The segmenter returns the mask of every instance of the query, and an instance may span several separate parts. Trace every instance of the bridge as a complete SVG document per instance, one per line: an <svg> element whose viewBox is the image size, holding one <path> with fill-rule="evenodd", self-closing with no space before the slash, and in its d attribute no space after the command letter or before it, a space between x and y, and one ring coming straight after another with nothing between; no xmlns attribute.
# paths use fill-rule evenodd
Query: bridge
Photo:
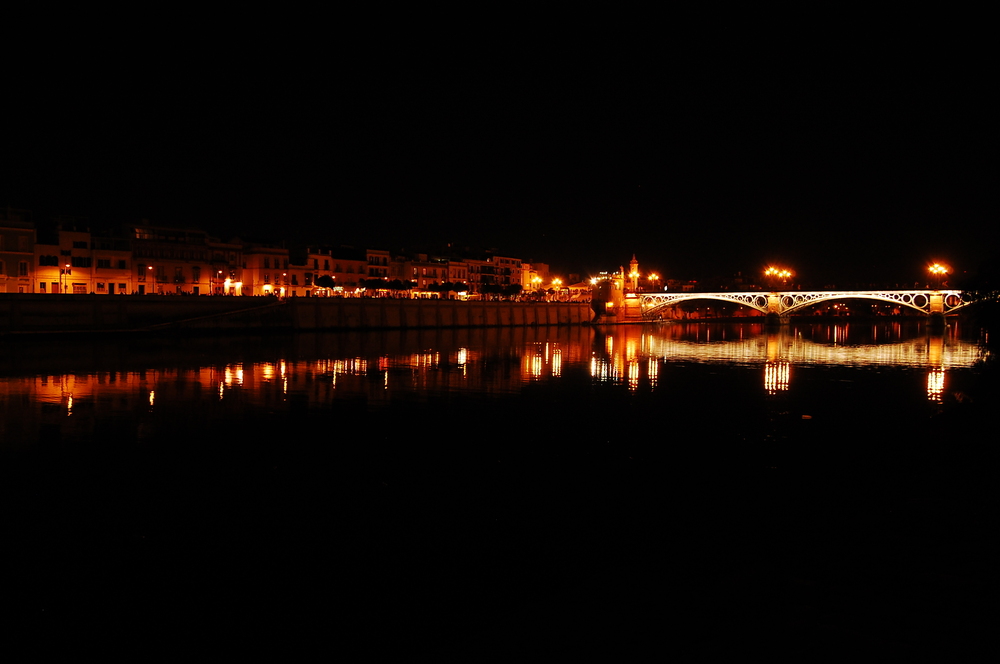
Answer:
<svg viewBox="0 0 1000 664"><path fill-rule="evenodd" d="M929 315L949 315L966 305L960 290L924 290L807 291L741 292L699 292L624 293L625 311L631 308L629 300L638 301L640 318L645 321L658 319L662 310L686 301L699 300L715 300L738 304L758 311L764 314L784 318L797 311L823 302L852 299L864 299L890 303Z"/></svg>

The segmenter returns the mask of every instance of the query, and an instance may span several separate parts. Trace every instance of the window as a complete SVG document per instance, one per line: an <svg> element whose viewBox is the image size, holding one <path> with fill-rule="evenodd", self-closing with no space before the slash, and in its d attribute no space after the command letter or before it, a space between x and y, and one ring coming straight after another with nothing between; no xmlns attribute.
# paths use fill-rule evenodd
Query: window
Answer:
<svg viewBox="0 0 1000 664"><path fill-rule="evenodd" d="M200 266L192 266L191 270L192 276L192 282L196 283L200 282Z"/></svg>
<svg viewBox="0 0 1000 664"><path fill-rule="evenodd" d="M96 290L101 293L105 292L106 288L105 287L105 283L98 282Z"/></svg>
<svg viewBox="0 0 1000 664"><path fill-rule="evenodd" d="M330 268L329 267L330 263L328 259L324 259L324 269L325 271L329 271Z"/></svg>
<svg viewBox="0 0 1000 664"><path fill-rule="evenodd" d="M72 267L81 268L88 268L92 267L92 261L91 257L79 256L71 256L71 263Z"/></svg>
<svg viewBox="0 0 1000 664"><path fill-rule="evenodd" d="M123 270L127 269L127 263L125 259L121 259L117 261L117 268L121 270Z"/></svg>
<svg viewBox="0 0 1000 664"><path fill-rule="evenodd" d="M45 255L43 256L39 256L39 266L59 266L59 257L54 255Z"/></svg>
<svg viewBox="0 0 1000 664"><path fill-rule="evenodd" d="M111 259L97 259L97 267L101 269L111 269Z"/></svg>
<svg viewBox="0 0 1000 664"><path fill-rule="evenodd" d="M87 249L88 247L88 243L84 241L73 241L73 248L78 249Z"/></svg>
<svg viewBox="0 0 1000 664"><path fill-rule="evenodd" d="M304 278L304 283L307 287L308 286L312 285L312 273L308 272L306 272Z"/></svg>
<svg viewBox="0 0 1000 664"><path fill-rule="evenodd" d="M137 277L138 281L143 282L146 280L147 266L143 264L137 264Z"/></svg>
<svg viewBox="0 0 1000 664"><path fill-rule="evenodd" d="M45 293L46 291L46 283L44 282L39 282L39 292L41 293Z"/></svg>
<svg viewBox="0 0 1000 664"><path fill-rule="evenodd" d="M263 260L263 268L266 269L270 269L270 259L266 257Z"/></svg>
<svg viewBox="0 0 1000 664"><path fill-rule="evenodd" d="M25 261L21 261L19 264L19 276L28 276L28 263Z"/></svg>

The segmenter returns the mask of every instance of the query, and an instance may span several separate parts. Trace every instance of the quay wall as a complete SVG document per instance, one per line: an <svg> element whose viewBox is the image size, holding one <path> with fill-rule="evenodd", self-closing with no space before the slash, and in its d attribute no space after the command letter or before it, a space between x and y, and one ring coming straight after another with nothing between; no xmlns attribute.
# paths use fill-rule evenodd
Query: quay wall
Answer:
<svg viewBox="0 0 1000 664"><path fill-rule="evenodd" d="M465 302L448 300L420 300L365 298L317 298L213 297L209 296L0 294L0 334L19 334L71 332L146 332L180 330L211 330L298 331L456 327L561 325L588 324L592 316L588 303Z"/></svg>

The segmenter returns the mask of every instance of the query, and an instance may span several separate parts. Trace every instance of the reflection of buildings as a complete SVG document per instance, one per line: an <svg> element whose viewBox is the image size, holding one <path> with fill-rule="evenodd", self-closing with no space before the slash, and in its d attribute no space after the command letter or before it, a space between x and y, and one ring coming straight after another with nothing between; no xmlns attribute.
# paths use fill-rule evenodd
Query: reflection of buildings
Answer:
<svg viewBox="0 0 1000 664"><path fill-rule="evenodd" d="M946 335L897 336L890 343L853 345L810 342L795 331L767 334L748 328L707 328L619 326L606 335L585 327L537 329L509 328L391 333L383 335L322 335L302 337L294 352L270 352L270 339L254 352L267 352L268 359L245 359L191 367L192 347L186 346L173 361L162 359L161 351L138 358L114 356L113 365L171 367L141 370L65 372L56 371L81 355L69 348L62 355L47 348L31 364L50 368L26 377L0 379L0 445L20 441L92 441L104 437L119 443L122 431L140 441L166 423L248 417L257 414L288 414L345 404L361 411L376 410L401 398L419 403L466 391L484 395L517 394L529 383L580 379L622 385L635 392L661 385L667 363L742 366L761 371L763 387L770 395L789 391L796 366L838 365L915 367L926 373L926 396L938 402L943 397L948 369L972 366L978 358L978 347ZM213 346L201 351L202 357L226 356L233 349ZM108 365L107 350L91 352L93 364ZM6 376L24 372L24 363L8 365Z"/></svg>
<svg viewBox="0 0 1000 664"><path fill-rule="evenodd" d="M102 371L59 374L50 373L0 380L0 445L5 441L86 441L101 435L102 427L125 429L138 440L157 430L158 423L192 421L210 421L220 412L223 419L258 414L293 414L301 408L324 409L341 402L374 410L391 404L394 399L429 400L450 392L471 391L489 394L519 393L525 383L559 379L569 364L584 366L590 343L590 329L581 327L557 330L509 328L409 335L395 333L391 338L408 339L410 348L377 349L375 354L350 350L316 348L319 359L276 359L261 361L242 361L193 367L179 355L174 368L133 371ZM323 339L345 339L349 335L332 335ZM444 337L448 343L434 343Z"/></svg>

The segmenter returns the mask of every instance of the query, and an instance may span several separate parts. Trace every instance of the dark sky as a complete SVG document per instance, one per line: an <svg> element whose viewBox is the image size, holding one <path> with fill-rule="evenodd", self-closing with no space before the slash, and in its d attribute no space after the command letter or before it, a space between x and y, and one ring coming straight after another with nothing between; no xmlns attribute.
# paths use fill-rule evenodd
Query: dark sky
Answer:
<svg viewBox="0 0 1000 664"><path fill-rule="evenodd" d="M556 270L588 273L615 268L636 253L643 265L681 279L760 270L772 261L789 266L804 279L822 281L919 280L927 260L950 260L958 270L974 269L997 245L997 131L992 40L972 22L950 25L940 22L825 25L803 18L796 27L759 29L732 19L729 24L652 23L638 16L618 23L597 15L569 25L563 17L470 17L459 32L428 16L397 17L393 24L316 15L258 19L246 25L233 17L149 23L128 33L30 32L9 67L0 204L90 218L93 225L146 218L162 223L204 227L218 234L335 241L393 248L419 243L493 246L510 255L550 262Z"/></svg>

